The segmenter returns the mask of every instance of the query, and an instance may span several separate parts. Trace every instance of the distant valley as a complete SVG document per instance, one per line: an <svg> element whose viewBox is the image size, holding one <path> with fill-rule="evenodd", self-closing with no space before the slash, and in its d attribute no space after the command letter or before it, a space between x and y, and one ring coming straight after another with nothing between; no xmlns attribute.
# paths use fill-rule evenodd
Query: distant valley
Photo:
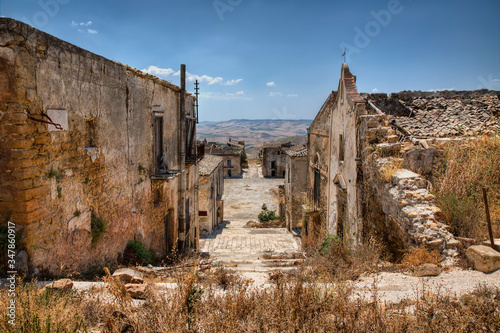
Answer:
<svg viewBox="0 0 500 333"><path fill-rule="evenodd" d="M271 142L276 140L294 136L305 136L312 120L287 120L265 119L256 120L238 119L219 122L201 122L197 127L198 140L208 139L206 140L224 143L230 138L235 141L245 141L246 145L253 145L265 142Z"/></svg>

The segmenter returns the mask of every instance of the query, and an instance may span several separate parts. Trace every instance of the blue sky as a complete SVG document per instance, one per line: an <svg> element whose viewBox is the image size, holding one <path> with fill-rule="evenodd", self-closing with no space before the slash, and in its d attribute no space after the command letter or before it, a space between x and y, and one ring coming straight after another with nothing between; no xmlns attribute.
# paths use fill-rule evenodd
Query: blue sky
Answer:
<svg viewBox="0 0 500 333"><path fill-rule="evenodd" d="M190 79L201 79L200 119L214 121L243 118L250 119L313 119L331 90L337 90L343 49L347 49L347 61L353 74L357 75L358 90L362 92L395 92L405 90L438 90L443 89L470 90L482 88L500 90L500 0L458 0L356 0L348 1L326 0L119 0L0 0L0 15L24 21L41 30L95 53L156 75L179 85L178 71L181 63L186 63ZM194 82L188 81L188 90L193 91Z"/></svg>

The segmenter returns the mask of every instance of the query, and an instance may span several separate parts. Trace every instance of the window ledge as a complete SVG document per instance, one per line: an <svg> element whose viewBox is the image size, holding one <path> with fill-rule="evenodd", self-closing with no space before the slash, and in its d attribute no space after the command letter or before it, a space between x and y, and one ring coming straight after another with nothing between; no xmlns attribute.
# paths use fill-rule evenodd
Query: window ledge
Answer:
<svg viewBox="0 0 500 333"><path fill-rule="evenodd" d="M182 172L179 170L169 170L164 173L157 173L151 176L150 179L153 180L167 180L175 178L181 174Z"/></svg>

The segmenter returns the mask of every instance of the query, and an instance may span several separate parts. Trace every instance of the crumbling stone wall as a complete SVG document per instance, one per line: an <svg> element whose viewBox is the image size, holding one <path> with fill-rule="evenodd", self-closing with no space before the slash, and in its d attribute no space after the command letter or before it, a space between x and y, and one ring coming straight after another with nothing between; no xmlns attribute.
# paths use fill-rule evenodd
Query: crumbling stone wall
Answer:
<svg viewBox="0 0 500 333"><path fill-rule="evenodd" d="M317 174L322 175L320 185L325 178L326 183L318 199L321 206L309 210L309 216L330 235L337 235L344 239L344 244L353 248L363 240L362 236L368 236L373 233L378 234L392 245L394 250L400 250L412 245L422 245L437 249L446 257L452 258L457 255L456 249L459 243L449 231L450 227L443 223L441 211L436 205L434 196L427 190L427 181L420 175L405 168L425 173L429 172L439 152L431 147L422 139L424 134L430 136L439 133L454 134L457 121L448 122L441 116L458 111L467 113L471 110L470 102L443 101L441 96L422 104L422 96L403 93L393 94L388 98L386 94L358 94L356 87L356 79L350 72L347 64L343 64L337 93L332 93L312 123L308 137L308 151L309 167L307 178L308 196L317 182ZM484 103L493 114L497 107L498 96L490 96L471 103ZM478 108L471 117L473 123L480 118L487 125L496 122ZM440 109L440 117L433 126L426 127L427 121L421 120L437 112L436 108ZM414 141L424 148L415 147L402 152L400 140L411 145ZM469 129L482 131L486 126L469 127ZM466 124L467 116L460 120ZM439 126L444 127L446 131L442 131Z"/></svg>
<svg viewBox="0 0 500 333"><path fill-rule="evenodd" d="M392 246L394 250L401 250L412 245L423 245L432 249L436 249L446 256L452 258L456 256L459 243L449 231L450 227L444 223L441 210L436 206L435 197L427 189L428 183L423 177L409 170L401 169L404 159L399 157L401 148L398 137L387 120L387 115L366 115L360 117L360 141L362 148L362 166L364 181L364 201L365 233L371 231L386 239Z"/></svg>
<svg viewBox="0 0 500 333"><path fill-rule="evenodd" d="M216 144L211 142L205 145L205 153L210 155L221 156L224 160L223 162L224 176L228 178L234 178L241 177L242 171L242 167L241 163L242 153L244 153L244 149L240 148L240 145L235 146L230 144L228 145L222 145Z"/></svg>
<svg viewBox="0 0 500 333"><path fill-rule="evenodd" d="M328 196L329 190L328 185L328 178L330 154L331 111L336 100L337 96L337 92L332 92L327 99L313 121L308 131L308 138L307 142L308 150L308 156L307 160L308 166L306 183L307 188L306 197L306 205L308 217L308 225L304 233L312 237L318 236L326 230L326 210L328 206ZM319 184L319 191L318 195L315 194L315 184ZM319 176L319 182L316 181Z"/></svg>
<svg viewBox="0 0 500 333"><path fill-rule="evenodd" d="M136 238L148 247L162 254L177 244L177 230L179 173L173 172L163 179L152 179L155 169L153 124L155 117L162 117L164 165L172 170L179 169L179 88L171 84L91 53L11 19L0 18L0 63L2 67L0 83L1 156L0 163L0 214L12 212L11 220L24 229L24 239L31 266L54 271L61 267L82 270L91 265L117 261L124 249L127 241ZM187 194L192 227L189 233L190 242L196 246L197 228L197 199L195 189L198 179L197 164L192 164L187 167ZM92 244L92 216L108 222L108 228L101 241ZM61 130L35 119L47 121L43 114L48 114L53 121L63 126ZM189 114L193 114L193 99L189 96L186 103Z"/></svg>
<svg viewBox="0 0 500 333"><path fill-rule="evenodd" d="M262 173L264 177L285 177L286 160L286 156L284 152L284 147L288 148L290 145L283 146L280 144L267 144L265 143L260 152L261 157L261 161Z"/></svg>

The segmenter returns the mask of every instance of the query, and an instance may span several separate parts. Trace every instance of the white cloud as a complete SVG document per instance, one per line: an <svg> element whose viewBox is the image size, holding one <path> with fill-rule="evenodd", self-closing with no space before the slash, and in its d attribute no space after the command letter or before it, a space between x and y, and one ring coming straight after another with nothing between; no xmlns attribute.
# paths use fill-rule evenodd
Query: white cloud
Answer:
<svg viewBox="0 0 500 333"><path fill-rule="evenodd" d="M270 92L269 95L269 97L280 97L285 96L280 92Z"/></svg>
<svg viewBox="0 0 500 333"><path fill-rule="evenodd" d="M164 69L165 68L160 68L156 66L151 66L147 69L143 69L142 71L147 73L150 74L158 76L169 76L176 72L170 68Z"/></svg>
<svg viewBox="0 0 500 333"><path fill-rule="evenodd" d="M378 93L379 92L377 88L374 88L374 90L373 88L371 92L374 93Z"/></svg>
<svg viewBox="0 0 500 333"><path fill-rule="evenodd" d="M289 98L293 98L298 97L298 94L288 94L287 97Z"/></svg>
<svg viewBox="0 0 500 333"><path fill-rule="evenodd" d="M210 92L202 93L200 94L200 98L204 99L225 100L235 100L250 101L253 99L245 95L247 94L243 91L239 91L235 93L230 93Z"/></svg>
<svg viewBox="0 0 500 333"><path fill-rule="evenodd" d="M266 82L266 86L270 87L274 87L276 85L274 81L272 81L267 83Z"/></svg>
<svg viewBox="0 0 500 333"><path fill-rule="evenodd" d="M227 81L224 84L224 85L229 86L237 85L239 83L244 79L239 79L233 80L235 79Z"/></svg>
<svg viewBox="0 0 500 333"><path fill-rule="evenodd" d="M244 79L234 79L226 81L221 77L213 77L206 75L201 76L187 72L186 73L186 80L189 82L193 82L197 80L201 83L208 83L208 85L221 84L228 86L238 85ZM180 71L175 71L170 68L162 68L154 66L150 66L149 68L142 70L143 72L157 76L163 79L167 79L170 76L180 76Z"/></svg>
<svg viewBox="0 0 500 333"><path fill-rule="evenodd" d="M77 30L80 32L85 32L91 34L97 34L98 32L97 30L88 28L88 27L92 26L93 22L92 21L82 22L75 22L73 19L71 25L78 28Z"/></svg>

